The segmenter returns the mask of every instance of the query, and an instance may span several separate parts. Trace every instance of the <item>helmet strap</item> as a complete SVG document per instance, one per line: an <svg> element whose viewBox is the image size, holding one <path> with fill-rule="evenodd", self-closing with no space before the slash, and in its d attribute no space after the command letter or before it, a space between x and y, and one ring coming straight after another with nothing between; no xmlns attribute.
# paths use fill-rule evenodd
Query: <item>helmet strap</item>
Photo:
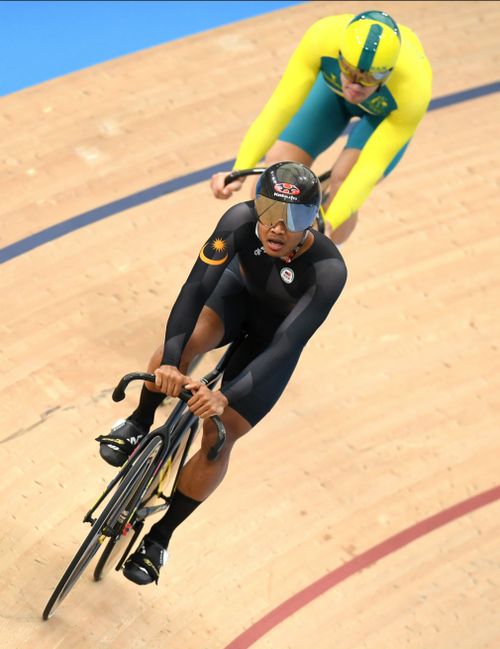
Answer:
<svg viewBox="0 0 500 649"><path fill-rule="evenodd" d="M287 256L280 258L287 264L291 262L295 257L300 249L304 244L306 240L309 231L308 227L304 232L301 240ZM255 231L256 237L260 240L258 229L258 223L256 223Z"/></svg>
<svg viewBox="0 0 500 649"><path fill-rule="evenodd" d="M280 258L287 264L289 264L295 257L300 249L304 244L306 240L309 230L310 229L306 229L301 240L290 253L286 256Z"/></svg>

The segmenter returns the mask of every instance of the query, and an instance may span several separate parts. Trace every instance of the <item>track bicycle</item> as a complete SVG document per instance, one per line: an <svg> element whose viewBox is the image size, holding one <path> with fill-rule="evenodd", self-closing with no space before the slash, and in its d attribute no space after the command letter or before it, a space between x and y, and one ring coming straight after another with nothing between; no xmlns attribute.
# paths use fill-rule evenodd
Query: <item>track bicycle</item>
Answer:
<svg viewBox="0 0 500 649"><path fill-rule="evenodd" d="M325 212L324 206L328 201L330 193L330 184L331 170L329 170L318 176L320 183L322 195L322 202L320 208L313 225L318 231L324 234L325 230L324 216ZM264 172L266 168L264 167L257 167L253 168L233 171L227 175L224 181L224 186L235 180L251 175L258 175Z"/></svg>
<svg viewBox="0 0 500 649"><path fill-rule="evenodd" d="M124 564L143 528L147 517L166 511L176 487L179 477L199 428L199 418L191 413L186 403L192 395L185 389L164 424L148 433L142 440L93 506L86 514L82 522L91 523L91 529L62 576L47 603L42 615L44 620L48 620L71 590L99 550L103 550L93 574L95 581L101 581L112 566L118 572ZM208 388L214 389L220 380L227 365L242 338L230 344L213 370L200 379ZM147 373L130 373L121 378L112 395L114 402L125 399L125 390L129 383L136 380L155 382L155 375ZM225 442L225 429L219 417L211 417L217 429L217 442L208 450L207 458L212 461L217 458ZM168 482L168 496L164 493ZM96 514L102 505L102 512Z"/></svg>

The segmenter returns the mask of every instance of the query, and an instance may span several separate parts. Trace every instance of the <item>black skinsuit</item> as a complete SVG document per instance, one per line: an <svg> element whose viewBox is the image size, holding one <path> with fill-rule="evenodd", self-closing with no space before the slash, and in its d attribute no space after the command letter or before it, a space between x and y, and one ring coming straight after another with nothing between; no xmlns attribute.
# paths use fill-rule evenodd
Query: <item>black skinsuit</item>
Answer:
<svg viewBox="0 0 500 649"><path fill-rule="evenodd" d="M313 230L314 242L312 246L289 263L264 253L256 233L257 216L251 200L234 206L223 215L210 238L204 246L174 305L167 324L163 359L162 363L178 367L182 352L205 304L215 311L224 323L225 331L221 346L235 339L243 329L247 337L230 362L226 370L221 388L231 407L254 425L273 407L289 381L304 346L324 320L343 289L347 275L345 264L336 246L326 237Z"/></svg>

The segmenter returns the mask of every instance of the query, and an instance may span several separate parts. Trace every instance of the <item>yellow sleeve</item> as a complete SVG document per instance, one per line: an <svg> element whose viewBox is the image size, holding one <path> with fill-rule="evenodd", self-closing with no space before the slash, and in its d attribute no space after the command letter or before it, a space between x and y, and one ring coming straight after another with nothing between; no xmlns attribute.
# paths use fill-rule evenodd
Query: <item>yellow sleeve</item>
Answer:
<svg viewBox="0 0 500 649"><path fill-rule="evenodd" d="M393 113L382 121L361 151L358 160L334 197L325 215L325 219L331 224L333 229L338 227L360 208L384 173L386 169L399 151L411 138L421 118L417 121L398 122L396 115Z"/></svg>
<svg viewBox="0 0 500 649"><path fill-rule="evenodd" d="M318 38L317 33L322 21L318 21L309 28L292 55L285 71L277 87L259 115L246 134L240 146L234 169L242 169L254 167L264 156L277 139L279 135L304 102L316 79L320 68L321 59L317 49Z"/></svg>
<svg viewBox="0 0 500 649"><path fill-rule="evenodd" d="M412 41L412 48L405 53L400 63L400 70L396 75L397 67L394 73L394 79L389 79L387 86L397 101L398 108L388 115L378 126L362 150L356 163L338 191L325 214L325 218L335 229L360 208L400 149L409 141L427 110L431 96L432 72L431 67L422 50L417 49L415 37Z"/></svg>

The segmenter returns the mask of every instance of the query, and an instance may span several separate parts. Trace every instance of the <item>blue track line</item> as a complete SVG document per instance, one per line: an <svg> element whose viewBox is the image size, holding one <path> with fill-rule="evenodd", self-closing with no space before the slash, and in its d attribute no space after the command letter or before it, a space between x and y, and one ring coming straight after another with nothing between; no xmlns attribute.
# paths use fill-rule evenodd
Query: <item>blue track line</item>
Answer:
<svg viewBox="0 0 500 649"><path fill-rule="evenodd" d="M158 198L169 193L180 190L209 179L217 171L231 169L235 160L229 160L167 181L73 217L40 231L0 249L0 265L29 251L83 227ZM492 83L448 95L432 100L429 107L429 111L446 107L495 93L500 91L500 80Z"/></svg>

